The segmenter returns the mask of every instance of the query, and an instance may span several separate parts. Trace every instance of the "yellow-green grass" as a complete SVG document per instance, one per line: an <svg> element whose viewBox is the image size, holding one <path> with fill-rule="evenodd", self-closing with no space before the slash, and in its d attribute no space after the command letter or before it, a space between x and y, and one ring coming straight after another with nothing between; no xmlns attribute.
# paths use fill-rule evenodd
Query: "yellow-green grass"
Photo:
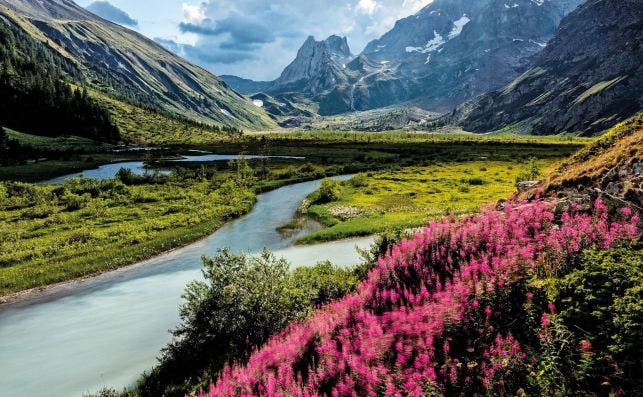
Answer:
<svg viewBox="0 0 643 397"><path fill-rule="evenodd" d="M608 175L610 171L640 162L643 155L643 111L627 120L613 127L591 145L586 147L564 162L556 171L549 175L544 184L544 191L555 191L561 188L575 187L582 184L586 189L591 186L600 185L600 181ZM640 186L626 186L627 190L632 189L640 189Z"/></svg>
<svg viewBox="0 0 643 397"><path fill-rule="evenodd" d="M90 180L72 180L59 185L34 185L22 183L0 183L0 260L0 296L119 268L194 241L211 233L227 221L249 211L255 202L257 192L342 172L342 168L305 165L294 168L286 163L274 163L261 178L251 178L241 184L238 175L228 168L208 171L208 176L200 176L201 169L185 170L161 183L145 182L139 185L126 185L117 180L98 181Z"/></svg>
<svg viewBox="0 0 643 397"><path fill-rule="evenodd" d="M430 220L452 213L456 215L475 212L483 206L511 196L515 189L517 177L529 170L530 166L523 163L487 160L458 163L443 162L428 166L413 166L391 171L370 172L366 174L361 174L362 181L356 184L349 181L342 183L340 199L321 205L312 205L307 213L327 227L302 238L299 243L305 243L372 234L386 230L417 227L425 224ZM546 173L555 167L556 161L552 159L538 160L542 172ZM310 198L314 201L316 192Z"/></svg>
<svg viewBox="0 0 643 397"><path fill-rule="evenodd" d="M228 189L224 192L207 181L194 181L132 186L111 182L95 189L91 193L75 194L77 183L73 182L62 186L28 186L24 192L7 197L6 190L13 190L11 186L3 187L0 216L0 228L4 231L0 237L0 296L15 292L117 268L194 240L211 232L227 220L248 211L253 205L255 196L248 188ZM91 182L97 187L101 183Z"/></svg>
<svg viewBox="0 0 643 397"><path fill-rule="evenodd" d="M161 113L138 107L95 90L89 90L90 95L108 110L119 130L124 141L132 143L161 145L166 144L193 144L229 142L233 139L226 134L204 126L188 123Z"/></svg>
<svg viewBox="0 0 643 397"><path fill-rule="evenodd" d="M324 143L331 142L358 143L435 143L483 143L487 144L496 143L505 145L510 144L557 145L586 145L592 142L594 138L585 138L568 135L541 136L510 134L476 134L463 132L439 133L395 131L377 132L343 131L334 131L322 130L304 131L297 130L284 132L274 132L263 135L268 141L304 141L313 140Z"/></svg>
<svg viewBox="0 0 643 397"><path fill-rule="evenodd" d="M48 137L29 134L16 131L8 128L4 128L8 138L19 142L21 146L27 146L33 149L43 151L97 151L110 149L112 146L108 144L102 144L87 138L75 136L70 136Z"/></svg>

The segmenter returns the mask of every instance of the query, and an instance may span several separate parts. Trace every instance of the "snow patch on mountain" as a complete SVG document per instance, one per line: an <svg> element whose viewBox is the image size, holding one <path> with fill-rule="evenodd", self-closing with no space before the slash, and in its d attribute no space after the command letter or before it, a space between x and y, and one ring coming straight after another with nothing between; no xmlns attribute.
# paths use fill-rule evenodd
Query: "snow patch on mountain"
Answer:
<svg viewBox="0 0 643 397"><path fill-rule="evenodd" d="M454 38L460 35L465 25L468 24L471 20L465 15L467 14L463 14L463 16L459 19L453 23L453 28L449 34L448 37L449 40Z"/></svg>
<svg viewBox="0 0 643 397"><path fill-rule="evenodd" d="M436 31L434 31L434 37L430 40L427 43L424 47L406 47L405 51L409 53L412 52L429 53L436 50L446 42L443 37Z"/></svg>
<svg viewBox="0 0 643 397"><path fill-rule="evenodd" d="M457 20L453 22L453 27L447 36L446 40L441 34L434 30L434 35L432 39L428 41L424 47L419 47L407 46L404 50L408 53L414 52L425 53L430 53L439 50L441 46L445 44L448 41L453 39L457 37L461 34L463 29L465 25L469 23L472 20L464 13L463 16ZM426 63L430 63L430 55L427 59Z"/></svg>

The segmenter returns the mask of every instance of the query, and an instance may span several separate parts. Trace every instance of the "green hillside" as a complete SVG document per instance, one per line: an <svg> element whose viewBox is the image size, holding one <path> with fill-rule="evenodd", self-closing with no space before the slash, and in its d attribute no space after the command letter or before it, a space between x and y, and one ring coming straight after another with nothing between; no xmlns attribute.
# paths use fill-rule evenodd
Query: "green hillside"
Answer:
<svg viewBox="0 0 643 397"><path fill-rule="evenodd" d="M55 57L77 70L73 80L110 96L145 109L152 109L173 117L207 124L248 129L261 129L274 127L275 123L262 109L232 90L215 76L203 69L195 66L166 50L161 46L135 32L108 22L69 2L19 0L15 1L0 0L0 24L18 27L36 41L45 45Z"/></svg>

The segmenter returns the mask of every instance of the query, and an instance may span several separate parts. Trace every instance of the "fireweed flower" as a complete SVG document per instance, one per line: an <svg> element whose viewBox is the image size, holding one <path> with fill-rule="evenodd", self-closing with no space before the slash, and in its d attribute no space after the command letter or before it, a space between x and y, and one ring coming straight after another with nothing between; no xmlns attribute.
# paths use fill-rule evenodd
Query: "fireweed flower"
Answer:
<svg viewBox="0 0 643 397"><path fill-rule="evenodd" d="M488 299L537 273L542 266L566 266L582 250L588 248L607 248L637 239L639 218L629 210L621 210L617 221L609 221L604 203L598 199L590 213L574 208L557 219L554 213L555 203L543 201L507 203L502 211L488 207L477 215L457 219L452 215L440 221L432 222L410 238L399 243L380 259L356 292L317 310L304 322L292 324L253 353L246 365L227 366L203 396L246 396L253 395L278 396L420 396L443 391L447 388L477 385L491 393L499 392L511 379L513 372L533 362L514 335L501 333L494 321L503 315L504 308ZM470 361L463 355L462 340L453 340L448 330L455 325L478 324L468 331L481 338L477 349L481 362ZM541 314L541 325L546 333L556 308L551 304ZM528 293L521 304L534 298ZM589 340L580 348L591 349Z"/></svg>

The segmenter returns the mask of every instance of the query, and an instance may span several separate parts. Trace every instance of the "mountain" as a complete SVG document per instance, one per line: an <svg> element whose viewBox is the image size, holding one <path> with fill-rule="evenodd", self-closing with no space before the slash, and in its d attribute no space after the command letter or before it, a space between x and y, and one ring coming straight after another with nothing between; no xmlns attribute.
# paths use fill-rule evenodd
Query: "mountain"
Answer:
<svg viewBox="0 0 643 397"><path fill-rule="evenodd" d="M243 94L252 94L261 92L266 90L271 86L272 82L268 81L255 81L250 79L246 79L239 77L231 75L222 75L218 77L236 91Z"/></svg>
<svg viewBox="0 0 643 397"><path fill-rule="evenodd" d="M643 65L643 9L639 0L589 0L563 20L555 36L541 54L533 67L502 89L482 96L458 108L454 115L454 122L471 131L486 132L519 123L527 130L537 134L550 134L564 131L591 134L600 132L639 111L643 106Z"/></svg>
<svg viewBox="0 0 643 397"><path fill-rule="evenodd" d="M57 57L44 45L33 38L16 26L0 23L0 128L4 126L27 133L49 136L74 135L102 142L117 143L120 139L120 131L111 118L109 112L90 96L86 90L71 87L68 77L78 76L80 72L74 65ZM7 150L11 145L4 144L0 155L2 164L8 163L12 160L24 158L24 150Z"/></svg>
<svg viewBox="0 0 643 397"><path fill-rule="evenodd" d="M349 96L350 79L360 78L347 71L347 63L353 59L346 37L333 35L324 40L318 42L313 36L309 36L298 52L294 60L288 65L277 79L271 82L257 82L233 76L225 76L224 80L233 88L245 93L253 93L264 92L270 95L286 98L290 101L297 102L307 107L312 102L316 111L322 114L332 114L344 112Z"/></svg>
<svg viewBox="0 0 643 397"><path fill-rule="evenodd" d="M432 111L446 111L483 93L500 88L527 70L552 36L563 17L573 10L583 0L521 0L509 1L487 0L436 0L415 14L398 21L392 29L380 38L369 43L359 56L352 58L346 42L334 36L321 43L309 38L299 52L296 59L270 87L264 89L268 93L288 93L292 96L299 94L318 104L321 116L359 110L369 110L410 101ZM333 57L327 43L332 38L337 56ZM241 84L231 82L232 86L242 88Z"/></svg>
<svg viewBox="0 0 643 397"><path fill-rule="evenodd" d="M275 125L262 109L255 106L247 99L231 89L217 77L171 53L156 43L131 30L107 21L80 7L70 0L0 0L0 23L9 24L19 27L66 59L78 66L82 71L83 81L78 82L120 98L190 120L249 128L263 128Z"/></svg>
<svg viewBox="0 0 643 397"><path fill-rule="evenodd" d="M371 64L382 65L383 71L367 77L358 87L355 101L357 109L365 109L380 105L372 99L385 97L385 103L393 103L413 99L429 110L444 111L478 95L501 87L526 70L553 35L562 18L582 1L556 0L525 0L507 1L485 0L478 1L460 0L436 0L416 14L397 22L391 31L367 45L362 54ZM407 89L400 90L401 85Z"/></svg>
<svg viewBox="0 0 643 397"><path fill-rule="evenodd" d="M342 83L345 78L343 71L351 56L346 37L332 36L322 41L316 41L314 37L310 36L299 50L295 60L285 68L279 78L275 80L269 89L269 93L300 92L314 96L332 88L339 83Z"/></svg>

